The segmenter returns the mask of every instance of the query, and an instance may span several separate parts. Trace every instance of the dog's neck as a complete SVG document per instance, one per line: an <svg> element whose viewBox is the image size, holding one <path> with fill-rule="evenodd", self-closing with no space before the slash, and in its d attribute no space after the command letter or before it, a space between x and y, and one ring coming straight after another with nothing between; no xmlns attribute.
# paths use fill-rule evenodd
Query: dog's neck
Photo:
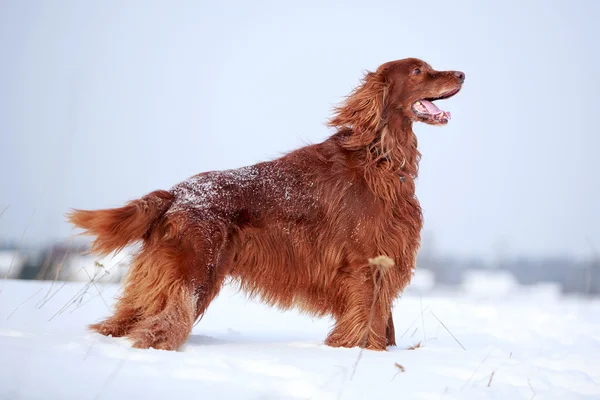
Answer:
<svg viewBox="0 0 600 400"><path fill-rule="evenodd" d="M386 119L377 132L374 139L368 146L368 151L364 159L364 176L369 186L375 195L390 207L397 207L399 201L412 203L414 199L415 187L415 181L417 177L420 154L417 149L417 141L412 129L412 120L398 116L391 116Z"/></svg>
<svg viewBox="0 0 600 400"><path fill-rule="evenodd" d="M413 123L411 119L398 113L391 113L383 124L377 139L378 143L372 148L383 162L389 163L393 166L393 170L405 179L415 179L418 174L418 166L421 155L418 150L417 145L417 139L412 129Z"/></svg>

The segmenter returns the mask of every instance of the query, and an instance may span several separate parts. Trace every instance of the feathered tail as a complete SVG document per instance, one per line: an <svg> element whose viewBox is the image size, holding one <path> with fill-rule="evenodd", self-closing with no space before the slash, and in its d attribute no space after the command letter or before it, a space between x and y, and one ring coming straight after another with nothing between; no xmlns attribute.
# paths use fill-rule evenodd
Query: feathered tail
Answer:
<svg viewBox="0 0 600 400"><path fill-rule="evenodd" d="M68 220L76 226L85 230L84 235L96 236L91 251L100 255L107 255L114 251L119 251L128 245L144 238L151 228L154 222L160 218L169 208L173 202L174 196L170 192L163 190L157 190L139 199L134 200L119 208L96 210L73 210L67 214Z"/></svg>

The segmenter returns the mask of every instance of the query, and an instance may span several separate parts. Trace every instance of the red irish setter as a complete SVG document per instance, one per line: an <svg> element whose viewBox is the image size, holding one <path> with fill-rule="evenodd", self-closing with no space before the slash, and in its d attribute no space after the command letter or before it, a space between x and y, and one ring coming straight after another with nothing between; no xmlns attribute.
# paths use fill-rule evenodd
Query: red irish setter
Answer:
<svg viewBox="0 0 600 400"><path fill-rule="evenodd" d="M114 316L89 327L104 335L129 337L136 348L176 349L185 343L195 321L201 317L228 277L237 282L243 291L271 305L285 309L296 307L313 316L331 315L337 321L325 341L326 345L381 350L396 343L391 310L393 301L411 280L420 243L422 212L414 191L420 157L412 124L417 121L435 125L447 124L451 114L437 108L432 101L451 97L461 89L466 75L457 71L437 71L422 60L405 59L384 63L374 72L368 72L360 84L335 111L328 125L337 131L324 142L297 149L278 159L234 170L205 172L191 177L168 190L156 190L119 208L93 211L74 210L67 216L73 224L96 238L91 251L103 256L136 242L142 242L125 280L122 294L117 301ZM373 268L369 260L381 255L389 257L395 265L387 270Z"/></svg>

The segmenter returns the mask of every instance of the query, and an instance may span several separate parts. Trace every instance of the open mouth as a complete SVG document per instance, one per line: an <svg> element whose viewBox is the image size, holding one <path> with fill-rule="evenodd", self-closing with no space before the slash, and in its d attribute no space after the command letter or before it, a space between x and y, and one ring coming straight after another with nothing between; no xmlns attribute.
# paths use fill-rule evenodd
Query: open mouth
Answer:
<svg viewBox="0 0 600 400"><path fill-rule="evenodd" d="M451 112L439 109L433 102L435 101L449 98L455 95L461 89L459 87L434 98L425 98L414 102L411 108L414 114L428 122L440 124L446 124L451 118Z"/></svg>

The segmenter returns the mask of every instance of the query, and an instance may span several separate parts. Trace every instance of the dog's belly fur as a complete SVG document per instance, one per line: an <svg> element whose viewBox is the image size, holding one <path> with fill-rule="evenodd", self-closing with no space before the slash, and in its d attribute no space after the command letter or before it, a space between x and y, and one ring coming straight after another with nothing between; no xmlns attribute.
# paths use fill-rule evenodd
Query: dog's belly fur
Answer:
<svg viewBox="0 0 600 400"><path fill-rule="evenodd" d="M295 236L289 235L290 224L281 224L260 229L250 228L242 233L243 240L234 256L230 276L240 284L240 288L250 296L258 296L264 303L284 309L294 307L309 314L319 316L338 312L337 307L331 300L331 294L336 291L336 285L339 280L332 277L342 272L345 261L344 249L325 245L319 247L316 236L306 232L299 233L297 228Z"/></svg>

